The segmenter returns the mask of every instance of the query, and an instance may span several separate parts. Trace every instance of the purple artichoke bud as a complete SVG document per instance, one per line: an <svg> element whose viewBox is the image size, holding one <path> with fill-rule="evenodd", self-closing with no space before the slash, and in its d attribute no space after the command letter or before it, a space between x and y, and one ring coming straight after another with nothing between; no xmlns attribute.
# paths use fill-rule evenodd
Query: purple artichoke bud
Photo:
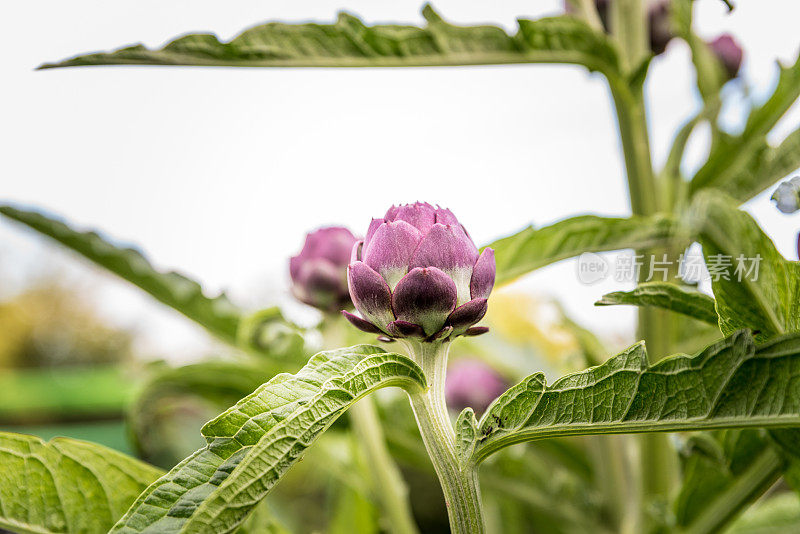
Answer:
<svg viewBox="0 0 800 534"><path fill-rule="evenodd" d="M475 412L477 416L481 415L496 397L500 395L507 389L508 385L502 377L486 364L478 360L460 360L453 363L448 370L446 377L445 390L446 401L449 407L459 412L467 407L471 407Z"/></svg>
<svg viewBox="0 0 800 534"><path fill-rule="evenodd" d="M348 229L341 227L320 228L308 234L300 254L290 259L290 273L292 281L292 292L301 301L326 312L333 312L345 307L351 307L347 283L347 274L346 269L349 262L352 249L357 240Z"/></svg>
<svg viewBox="0 0 800 534"><path fill-rule="evenodd" d="M738 74L743 58L743 50L733 37L729 34L722 34L708 44L709 46L718 59L722 64L729 79L735 78Z"/></svg>
<svg viewBox="0 0 800 534"><path fill-rule="evenodd" d="M363 241L354 245L348 272L350 296L361 317L347 312L342 312L354 325L362 330L395 338L413 337L431 341L448 339L462 334L475 335L485 332L485 328L473 327L486 313L488 297L494 284L495 272L494 252L489 248L480 253L465 229L449 210L418 202L414 204L390 207L383 219L373 219Z"/></svg>

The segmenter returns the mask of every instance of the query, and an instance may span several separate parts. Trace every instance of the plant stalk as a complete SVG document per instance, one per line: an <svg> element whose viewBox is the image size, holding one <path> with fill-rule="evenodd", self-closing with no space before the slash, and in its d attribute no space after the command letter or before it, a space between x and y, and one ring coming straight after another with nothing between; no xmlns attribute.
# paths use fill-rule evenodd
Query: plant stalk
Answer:
<svg viewBox="0 0 800 534"><path fill-rule="evenodd" d="M372 398L366 396L349 409L347 413L354 430L359 438L359 445L368 465L372 490L379 503L382 514L388 519L387 530L395 534L418 534L408 496L408 489L397 466L389 452L378 415ZM347 344L346 333L342 331L341 317L331 318L325 317L321 329L324 346L329 349L338 348Z"/></svg>
<svg viewBox="0 0 800 534"><path fill-rule="evenodd" d="M449 347L450 343L428 343L412 340L403 340L410 357L422 367L428 382L428 388L424 393L409 394L412 408L426 448L443 490L451 528L452 534L481 534L485 531L477 469L474 464L462 465L457 454L454 429L447 410L444 388Z"/></svg>
<svg viewBox="0 0 800 534"><path fill-rule="evenodd" d="M418 530L414 521L408 499L408 489L387 449L380 422L372 398L366 397L357 402L348 412L360 446L369 466L373 480L374 492L378 497L388 522L388 530L397 534L417 534Z"/></svg>
<svg viewBox="0 0 800 534"><path fill-rule="evenodd" d="M632 212L636 215L651 215L666 207L661 206L652 165L644 93L641 84L633 83L624 75L609 75L609 85L615 105L624 157ZM640 471L642 498L637 529L647 529L647 516L646 510L653 499L667 499L677 481L677 457L667 434L647 434L639 437L640 451ZM643 3L639 0L618 1L613 13L612 28L622 48L625 68L629 71L646 59L646 35L647 27L643 11ZM671 318L664 311L646 307L638 309L638 337L645 340L649 354L654 361L669 354L672 337ZM643 250L636 253L644 256L645 262L640 272L640 279L649 275L647 260L655 251ZM663 197L672 198L676 192L669 192Z"/></svg>

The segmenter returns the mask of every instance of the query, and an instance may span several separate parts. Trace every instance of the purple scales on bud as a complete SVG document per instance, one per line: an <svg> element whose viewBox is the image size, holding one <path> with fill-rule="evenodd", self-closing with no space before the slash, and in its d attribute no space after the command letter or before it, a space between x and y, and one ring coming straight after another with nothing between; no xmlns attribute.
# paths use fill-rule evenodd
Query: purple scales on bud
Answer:
<svg viewBox="0 0 800 534"><path fill-rule="evenodd" d="M348 280L351 298L361 317L348 312L342 312L354 325L362 330L395 338L411 337L434 341L462 335L477 335L486 331L480 327L473 327L486 313L488 297L494 284L495 272L494 251L487 249L480 253L465 229L449 210L418 203L391 207L382 219L373 219L363 241L354 245L348 270Z"/></svg>
<svg viewBox="0 0 800 534"><path fill-rule="evenodd" d="M445 386L445 395L449 408L459 412L467 407L471 407L479 417L494 400L505 391L509 384L493 369L484 363L478 360L465 359L454 362L448 369Z"/></svg>
<svg viewBox="0 0 800 534"><path fill-rule="evenodd" d="M722 64L729 79L735 78L738 74L743 58L743 50L736 40L729 34L722 34L709 43L709 47L717 58Z"/></svg>
<svg viewBox="0 0 800 534"><path fill-rule="evenodd" d="M290 273L292 281L292 292L301 301L326 312L335 312L344 307L350 307L350 301L346 270L356 238L350 231L342 227L328 227L307 234L305 243L300 253L290 259Z"/></svg>

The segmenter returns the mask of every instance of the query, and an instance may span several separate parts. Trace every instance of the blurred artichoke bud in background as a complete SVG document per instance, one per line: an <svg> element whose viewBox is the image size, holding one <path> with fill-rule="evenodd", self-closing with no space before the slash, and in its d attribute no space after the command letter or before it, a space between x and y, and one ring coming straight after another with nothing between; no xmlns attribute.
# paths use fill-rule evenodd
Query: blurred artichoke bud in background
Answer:
<svg viewBox="0 0 800 534"><path fill-rule="evenodd" d="M446 375L445 392L448 407L458 412L467 407L471 407L479 417L493 401L507 389L508 385L504 379L493 369L481 361L469 359L455 361L450 366Z"/></svg>
<svg viewBox="0 0 800 534"><path fill-rule="evenodd" d="M300 253L290 259L290 273L292 281L292 292L300 301L326 312L335 312L343 308L350 308L346 269L353 246L357 240L348 229L341 227L327 227L307 234L304 246Z"/></svg>
<svg viewBox="0 0 800 534"><path fill-rule="evenodd" d="M390 208L384 218L372 220L364 240L355 245L348 271L348 283L353 302L361 317L348 312L342 312L354 325L362 330L395 338L412 337L431 341L455 337L462 334L475 335L485 332L487 328L471 327L486 314L488 297L494 284L495 264L493 249L485 249L481 254L464 228L449 210L418 202Z"/></svg>
<svg viewBox="0 0 800 534"><path fill-rule="evenodd" d="M733 37L729 34L722 34L708 44L713 53L722 64L729 79L735 78L738 74L743 58L743 50Z"/></svg>
<svg viewBox="0 0 800 534"><path fill-rule="evenodd" d="M647 13L647 17L649 28L649 43L652 52L657 55L664 52L668 43L674 36L671 25L670 8L670 0L653 0L648 2ZM595 7L603 27L608 34L611 30L611 25L610 21L611 15L610 11L612 0L594 0ZM577 11L570 0L564 0L565 12L573 15Z"/></svg>

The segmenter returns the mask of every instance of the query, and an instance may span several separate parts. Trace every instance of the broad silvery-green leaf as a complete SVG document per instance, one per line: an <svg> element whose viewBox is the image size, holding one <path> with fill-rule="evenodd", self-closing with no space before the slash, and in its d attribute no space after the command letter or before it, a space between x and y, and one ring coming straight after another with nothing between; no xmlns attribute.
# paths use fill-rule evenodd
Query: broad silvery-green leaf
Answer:
<svg viewBox="0 0 800 534"><path fill-rule="evenodd" d="M180 37L158 50L150 50L141 45L129 46L110 53L98 53L79 56L57 63L44 64L41 68L115 64L138 65L177 65L267 67L390 67L468 65L522 63L578 63L594 70L616 72L618 61L616 48L602 32L593 30L581 20L571 17L556 17L537 20L518 20L519 28L513 37L497 26L457 26L445 22L429 5L422 10L427 23L424 27L405 25L367 25L350 14L340 13L336 22L329 24L306 23L302 24L268 23L248 29L230 41L222 43L212 34L196 34Z"/></svg>
<svg viewBox="0 0 800 534"><path fill-rule="evenodd" d="M757 347L748 331L740 331L693 356L679 355L668 357L650 367L643 343L636 344L597 367L567 376L547 386L541 373L534 374L511 388L492 404L479 422L478 439L472 457L474 461L480 461L499 449L515 443L551 437L588 434L678 431L743 427L779 427L800 425L800 382L794 379L800 372L800 333L774 339Z"/></svg>
<svg viewBox="0 0 800 534"><path fill-rule="evenodd" d="M579 255L584 252L599 252L630 248L641 249L665 243L676 232L676 225L671 219L662 216L648 217L614 218L586 215L563 220L548 226L537 229L532 226L487 245L494 249L497 268L496 281L498 285L508 283L527 273L555 262Z"/></svg>
<svg viewBox="0 0 800 534"><path fill-rule="evenodd" d="M122 248L111 243L93 231L78 231L61 221L38 212L21 210L10 206L0 206L0 213L33 229L55 240L89 260L139 287L161 302L173 308L198 323L223 340L235 343L241 314L223 294L216 297L207 297L198 283L176 272L161 272L154 268L140 251L132 248Z"/></svg>
<svg viewBox="0 0 800 534"><path fill-rule="evenodd" d="M33 436L0 432L0 529L31 533L76 533L99 534L107 532L142 491L162 474L160 470L118 452L96 444L65 438L57 438L47 442Z"/></svg>
<svg viewBox="0 0 800 534"><path fill-rule="evenodd" d="M638 285L633 291L619 291L604 295L595 305L599 306L620 305L651 306L665 309L683 314L710 324L716 325L718 321L714 299L696 290L684 288L675 284L663 282L649 282Z"/></svg>
<svg viewBox="0 0 800 534"><path fill-rule="evenodd" d="M112 532L125 533L230 532L237 528L290 467L301 458L306 448L358 399L380 387L398 386L412 391L427 387L422 370L407 357L366 344L317 354L295 375L282 374L275 377L202 428L207 445L190 456L149 487L115 526Z"/></svg>
<svg viewBox="0 0 800 534"><path fill-rule="evenodd" d="M750 215L736 208L736 202L717 192L703 192L696 197L692 210L692 225L696 228L711 277L720 327L723 333L727 335L741 328L752 328L758 340L764 340L783 333L800 331L800 263L785 260Z"/></svg>
<svg viewBox="0 0 800 534"><path fill-rule="evenodd" d="M796 149L800 141L798 132L793 132L779 147L771 147L767 141L767 136L779 120L800 95L800 55L794 64L787 67L781 66L779 80L771 96L761 105L751 110L744 129L740 135L720 135L713 147L706 162L697 172L691 182L692 194L704 188L718 188L725 191L739 202L743 202L786 175L800 165Z"/></svg>

